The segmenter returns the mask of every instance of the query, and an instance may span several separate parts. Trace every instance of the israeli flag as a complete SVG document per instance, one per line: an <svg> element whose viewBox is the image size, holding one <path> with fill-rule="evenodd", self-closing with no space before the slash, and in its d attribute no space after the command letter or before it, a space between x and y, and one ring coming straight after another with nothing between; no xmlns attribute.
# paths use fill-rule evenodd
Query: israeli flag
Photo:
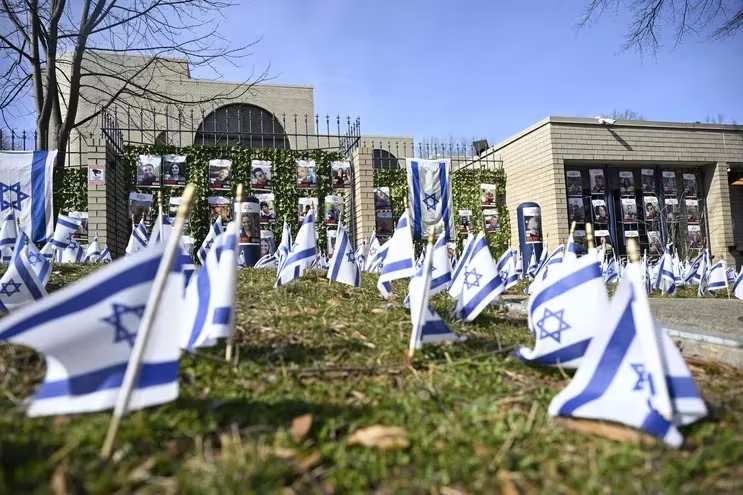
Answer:
<svg viewBox="0 0 743 495"><path fill-rule="evenodd" d="M733 294L739 299L743 299L743 267L742 267L733 284Z"/></svg>
<svg viewBox="0 0 743 495"><path fill-rule="evenodd" d="M33 242L43 244L47 242L54 231L54 225L52 209L53 165L58 151L0 151L0 214L6 214L12 210L19 220L21 229L25 232L30 232Z"/></svg>
<svg viewBox="0 0 743 495"><path fill-rule="evenodd" d="M705 253L701 252L694 260L688 268L686 273L684 277L684 283L689 285L694 284L698 284L701 277L700 270L704 261L704 257Z"/></svg>
<svg viewBox="0 0 743 495"><path fill-rule="evenodd" d="M380 271L386 257L392 239L390 237L383 245L379 246L378 242L375 238L374 240L377 244L377 248L371 247L369 253L369 259L367 263L366 271L371 272L376 272Z"/></svg>
<svg viewBox="0 0 743 495"><path fill-rule="evenodd" d="M57 224L53 232L53 236L51 240L51 244L55 250L62 250L66 249L80 225L79 220L60 213L58 216Z"/></svg>
<svg viewBox="0 0 743 495"><path fill-rule="evenodd" d="M97 261L98 263L102 263L107 264L112 262L112 258L108 247L106 247L102 252L99 257Z"/></svg>
<svg viewBox="0 0 743 495"><path fill-rule="evenodd" d="M144 219L143 217L137 226L133 227L128 244L125 250L127 256L146 248L149 243L147 231L144 223Z"/></svg>
<svg viewBox="0 0 743 495"><path fill-rule="evenodd" d="M208 253L215 241L218 236L222 234L223 230L222 227L222 219L220 215L212 225L208 233L199 249L197 253L197 257L199 261L202 265L206 262L206 258Z"/></svg>
<svg viewBox="0 0 743 495"><path fill-rule="evenodd" d="M616 259L613 255L607 265L605 277L605 283L617 283L619 280L619 276L617 263Z"/></svg>
<svg viewBox="0 0 743 495"><path fill-rule="evenodd" d="M36 275L42 286L45 287L51 274L51 262L36 248L35 244L29 242L28 238L22 231L19 233L18 248L18 252L24 259L23 264L30 267Z"/></svg>
<svg viewBox="0 0 743 495"><path fill-rule="evenodd" d="M365 239L360 246L356 250L355 255L356 263L360 270L364 270L363 269L366 263L367 245Z"/></svg>
<svg viewBox="0 0 743 495"><path fill-rule="evenodd" d="M75 239L71 239L66 249L58 252L60 262L65 263L82 263L84 260L85 252L80 245Z"/></svg>
<svg viewBox="0 0 743 495"><path fill-rule="evenodd" d="M286 260L282 263L275 287L279 287L302 276L305 271L310 268L316 263L317 251L314 220L315 212L310 210L305 217L295 240L287 256Z"/></svg>
<svg viewBox="0 0 743 495"><path fill-rule="evenodd" d="M526 276L533 279L538 269L538 265L535 253L535 249L532 249L528 267L526 271Z"/></svg>
<svg viewBox="0 0 743 495"><path fill-rule="evenodd" d="M433 247L432 254L432 261L430 265L429 288L429 297L447 289L448 289L451 279L451 268L448 257L448 248L444 232L442 232ZM403 303L404 307L409 307L412 292L409 287L409 292ZM413 278L422 276L422 272L425 262L416 271L416 276L410 279L412 284Z"/></svg>
<svg viewBox="0 0 743 495"><path fill-rule="evenodd" d="M378 288L385 299L391 296L388 288L393 280L412 277L415 273L414 249L412 236L408 221L408 211L406 210L399 219L384 260L378 281Z"/></svg>
<svg viewBox="0 0 743 495"><path fill-rule="evenodd" d="M6 271L0 279L0 311L13 311L30 302L40 300L48 294L29 261L29 256L25 256L26 234L19 236L14 251L14 255Z"/></svg>
<svg viewBox="0 0 743 495"><path fill-rule="evenodd" d="M269 254L262 257L255 263L254 268L269 268L276 269L278 266L278 260L275 254ZM241 249L240 254L242 260L243 252ZM244 260L243 263L244 266Z"/></svg>
<svg viewBox="0 0 743 495"><path fill-rule="evenodd" d="M477 238L465 243L467 244L464 247L462 257L459 262L451 277L451 281L448 290L450 295L455 301L459 301L464 288L464 279L465 269L470 260L477 240L484 236L483 232L479 232ZM460 308L457 305L453 311L456 316Z"/></svg>
<svg viewBox="0 0 743 495"><path fill-rule="evenodd" d="M599 323L604 317L610 305L600 266L593 256L584 256L570 263L555 265L550 271L550 277L535 290L528 302L528 322L530 329L536 340L534 349L523 347L516 351L517 356L530 363L546 365L559 365L565 368L577 368Z"/></svg>
<svg viewBox="0 0 743 495"><path fill-rule="evenodd" d="M577 255L576 247L573 235L571 232L566 243L565 250L563 257L563 263L575 261L578 258Z"/></svg>
<svg viewBox="0 0 743 495"><path fill-rule="evenodd" d="M663 256L661 258L658 263L658 274L656 280L657 285L653 288L662 290L664 294L674 295L676 291L676 277L673 268L673 261L669 246L667 246Z"/></svg>
<svg viewBox="0 0 743 495"><path fill-rule="evenodd" d="M152 233L150 237L154 243L162 242L166 242L169 237L172 230L172 226L168 217L160 210L157 220L154 225Z"/></svg>
<svg viewBox="0 0 743 495"><path fill-rule="evenodd" d="M410 207L410 218L412 223L413 239L427 239L430 229L434 229L439 223L443 222L446 239L455 239L458 235L458 224L455 220L451 188L451 163L449 159L429 160L406 158L406 164L408 188L408 203Z"/></svg>
<svg viewBox="0 0 743 495"><path fill-rule="evenodd" d="M707 290L711 295L715 295L715 292L719 290L728 290L724 261L720 261L712 267L709 274Z"/></svg>
<svg viewBox="0 0 743 495"><path fill-rule="evenodd" d="M85 261L93 263L97 261L101 254L100 249L99 241L96 235L93 240L89 245L85 253Z"/></svg>
<svg viewBox="0 0 743 495"><path fill-rule="evenodd" d="M603 318L609 325L607 329L598 331L590 343L580 366L568 386L555 396L548 409L550 416L570 416L587 419L612 421L643 430L674 447L679 447L684 440L677 428L695 422L707 415L707 410L683 358L673 341L654 319L642 284L640 270L636 263L629 263L625 277L619 284L610 305L610 310Z"/></svg>
<svg viewBox="0 0 743 495"><path fill-rule="evenodd" d="M343 225L339 222L338 227L335 252L329 264L327 278L338 282L350 285L354 287L360 287L361 283L360 276L360 270L356 259L356 255L351 244L346 231Z"/></svg>
<svg viewBox="0 0 743 495"><path fill-rule="evenodd" d="M458 301L459 305L459 316L466 321L472 321L500 294L505 290L505 286L498 273L495 262L492 257L484 236L481 231L475 242L470 256L464 269L462 293Z"/></svg>
<svg viewBox="0 0 743 495"><path fill-rule="evenodd" d="M13 248L9 246L5 246L5 247L0 248L0 254L2 261L3 264L8 263L12 260L13 256Z"/></svg>
<svg viewBox="0 0 743 495"><path fill-rule="evenodd" d="M2 223L2 227L0 227L0 247L11 247L15 245L17 238L17 231L16 218L13 210L9 210L6 216Z"/></svg>
<svg viewBox="0 0 743 495"><path fill-rule="evenodd" d="M30 347L46 356L47 366L46 375L30 404L27 413L31 417L92 412L114 408L141 321L163 255L162 244L116 262L0 320L0 340ZM182 283L177 263L163 291L160 303L164 311L158 312L143 354L138 380L133 390L128 410L134 410L174 400L178 396L179 341L172 336L172 318L182 310L182 292L174 287Z"/></svg>
<svg viewBox="0 0 743 495"><path fill-rule="evenodd" d="M236 222L230 222L223 234L216 237L214 245L207 255L205 262L186 288L183 326L186 330L185 341L182 347L190 350L200 347L211 347L217 343L217 339L231 336L234 330L234 306L236 290L237 260L236 248L238 228Z"/></svg>
<svg viewBox="0 0 743 495"><path fill-rule="evenodd" d="M293 244L291 230L289 226L285 220L284 222L282 232L281 240L279 245L276 251L276 255L278 259L279 265L279 272L283 264L286 259L289 252Z"/></svg>
<svg viewBox="0 0 743 495"><path fill-rule="evenodd" d="M372 271L372 261L374 260L378 261L377 254L380 250L381 246L375 232L371 237L369 242L369 246L367 256L363 270L366 271ZM377 266L381 265L381 261L377 262Z"/></svg>

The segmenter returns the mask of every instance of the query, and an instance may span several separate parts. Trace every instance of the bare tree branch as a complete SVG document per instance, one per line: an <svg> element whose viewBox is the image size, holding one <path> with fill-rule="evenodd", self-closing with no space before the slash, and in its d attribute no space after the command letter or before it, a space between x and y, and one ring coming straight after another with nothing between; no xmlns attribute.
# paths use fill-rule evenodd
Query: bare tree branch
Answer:
<svg viewBox="0 0 743 495"><path fill-rule="evenodd" d="M739 0L588 0L583 14L578 24L579 28L584 28L598 21L605 12L612 10L617 14L621 12L628 12L632 17L623 46L624 51L631 48L637 49L641 52L656 52L661 47L662 39L672 33L674 49L690 35L709 40L718 40L735 35L743 26L743 1Z"/></svg>

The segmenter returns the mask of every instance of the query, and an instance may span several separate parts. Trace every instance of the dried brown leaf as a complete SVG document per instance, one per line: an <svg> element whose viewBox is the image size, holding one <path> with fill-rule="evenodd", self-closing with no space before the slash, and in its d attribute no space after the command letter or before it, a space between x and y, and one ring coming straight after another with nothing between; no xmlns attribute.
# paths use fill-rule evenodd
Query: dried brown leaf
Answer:
<svg viewBox="0 0 743 495"><path fill-rule="evenodd" d="M386 311L385 309L379 308L373 308L371 311L371 312L376 314L385 313Z"/></svg>
<svg viewBox="0 0 743 495"><path fill-rule="evenodd" d="M462 490L457 488L444 486L445 487L440 487L438 491L440 495L468 495L468 492Z"/></svg>
<svg viewBox="0 0 743 495"><path fill-rule="evenodd" d="M290 459L295 457L296 452L291 449L276 447L270 451L272 455L278 458L285 459Z"/></svg>
<svg viewBox="0 0 743 495"><path fill-rule="evenodd" d="M384 450L399 448L407 448L409 444L408 434L405 428L376 425L358 430L348 439L348 445L360 445L365 447L378 448Z"/></svg>
<svg viewBox="0 0 743 495"><path fill-rule="evenodd" d="M309 432L311 428L313 419L311 414L306 414L301 416L297 417L292 420L291 434L293 441L298 443L304 439Z"/></svg>
<svg viewBox="0 0 743 495"><path fill-rule="evenodd" d="M315 451L305 458L299 461L298 463L302 471L306 471L312 468L318 463L321 458L321 454L319 451Z"/></svg>
<svg viewBox="0 0 743 495"><path fill-rule="evenodd" d="M150 471L155 465L157 461L155 457L151 457L130 472L129 477L130 481L138 482L147 480L151 477Z"/></svg>
<svg viewBox="0 0 743 495"><path fill-rule="evenodd" d="M625 442L637 442L641 440L652 444L656 442L656 439L644 433L619 424L606 423L602 422L584 419L564 418L557 418L555 421L564 428L586 434L597 436L616 441Z"/></svg>

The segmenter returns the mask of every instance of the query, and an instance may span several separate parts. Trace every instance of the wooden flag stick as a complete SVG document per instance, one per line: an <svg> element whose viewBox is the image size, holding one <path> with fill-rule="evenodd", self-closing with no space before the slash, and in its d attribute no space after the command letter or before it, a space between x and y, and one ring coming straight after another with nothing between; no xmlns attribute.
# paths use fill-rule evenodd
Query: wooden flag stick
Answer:
<svg viewBox="0 0 743 495"><path fill-rule="evenodd" d="M724 259L720 261L722 261L723 271L725 279L727 292L728 299L731 299L731 293L727 276L727 269L725 260Z"/></svg>
<svg viewBox="0 0 743 495"><path fill-rule="evenodd" d="M128 412L129 403L133 389L138 379L142 360L150 332L157 316L161 297L179 252L180 245L184 222L187 217L195 196L196 187L192 184L188 184L184 191L181 204L177 213L178 222L173 228L173 232L166 245L160 263L140 324L126 369L103 446L100 454L102 458L106 459L110 458L121 421L122 417Z"/></svg>
<svg viewBox="0 0 743 495"><path fill-rule="evenodd" d="M235 204L235 214L234 216L238 233L241 232L242 226L242 208L244 189L244 184L238 183L236 190L236 196L237 200ZM225 359L228 363L232 360L234 340L234 329L228 340L225 351ZM233 268L237 271L237 265ZM232 308L233 312L234 314L234 308Z"/></svg>
<svg viewBox="0 0 743 495"><path fill-rule="evenodd" d="M592 249L596 246L594 244L594 240L593 229L592 224L588 223L586 223L585 227L586 237L586 241L588 249Z"/></svg>

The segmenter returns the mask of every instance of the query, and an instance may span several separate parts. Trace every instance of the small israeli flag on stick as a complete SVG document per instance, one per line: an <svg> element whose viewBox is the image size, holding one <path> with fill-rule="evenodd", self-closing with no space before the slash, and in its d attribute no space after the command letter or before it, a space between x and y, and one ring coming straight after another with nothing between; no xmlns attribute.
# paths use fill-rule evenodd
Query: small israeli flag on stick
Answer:
<svg viewBox="0 0 743 495"><path fill-rule="evenodd" d="M451 163L450 159L429 160L406 158L406 164L408 187L408 201L414 239L426 239L430 233L439 223L443 222L446 239L456 239L458 235L458 224L455 220L451 186Z"/></svg>

